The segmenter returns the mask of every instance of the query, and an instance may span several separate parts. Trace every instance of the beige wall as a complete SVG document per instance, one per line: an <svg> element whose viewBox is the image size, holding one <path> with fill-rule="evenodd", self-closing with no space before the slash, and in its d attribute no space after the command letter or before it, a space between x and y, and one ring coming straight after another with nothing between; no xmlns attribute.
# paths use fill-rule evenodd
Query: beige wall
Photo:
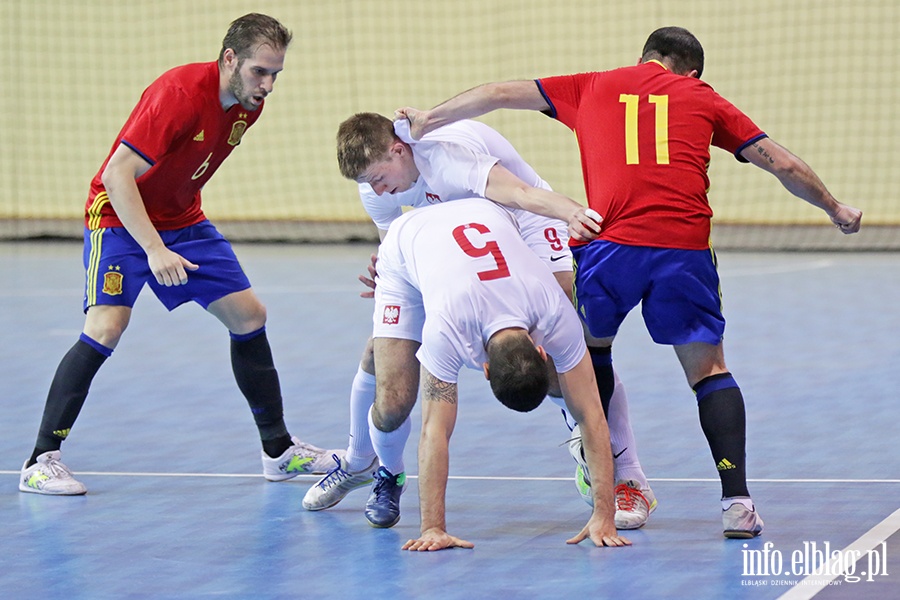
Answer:
<svg viewBox="0 0 900 600"><path fill-rule="evenodd" d="M162 71L177 64L215 59L229 21L249 11L265 12L282 20L296 34L286 65L263 117L205 190L205 209L215 219L365 220L352 184L339 177L334 158L334 134L340 121L358 110L389 114L400 105L428 107L454 93L486 81L605 69L636 62L647 34L658 26L677 24L692 30L705 46L708 61L704 78L752 117L773 138L799 154L816 169L837 197L864 209L868 223L900 224L898 150L900 87L895 55L900 19L900 2L893 0L847 2L827 0L758 0L740 3L723 0L613 1L566 0L550 3L485 0L292 0L247 2L236 0L4 0L0 9L2 35L0 137L0 218L79 218L90 181L143 88ZM714 149L711 200L719 221L820 223L821 215L783 191L774 179ZM501 130L556 189L584 200L575 139L562 125L535 113L504 112L483 119Z"/></svg>

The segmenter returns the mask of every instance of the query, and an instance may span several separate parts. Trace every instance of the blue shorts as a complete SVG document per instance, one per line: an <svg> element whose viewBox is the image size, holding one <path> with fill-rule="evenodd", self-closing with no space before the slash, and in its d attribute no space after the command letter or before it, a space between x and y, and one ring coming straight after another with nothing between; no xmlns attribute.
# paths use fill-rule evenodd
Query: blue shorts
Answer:
<svg viewBox="0 0 900 600"><path fill-rule="evenodd" d="M575 265L575 290L576 308L593 336L602 338L614 336L626 316L638 303L642 303L642 314L648 331L656 344L679 345L696 342L703 342L715 345L721 341L725 328L715 253L711 250L690 250L629 246L601 240L572 249Z"/></svg>
<svg viewBox="0 0 900 600"><path fill-rule="evenodd" d="M83 307L86 312L90 306L99 305L132 306L146 283L169 311L188 301L195 301L205 309L213 302L229 294L250 288L250 284L229 243L208 220L182 229L158 232L167 247L200 267L195 271L187 271L188 281L185 285L167 287L158 283L150 270L145 252L123 227L105 228L94 230L85 229L83 259L86 272L86 283Z"/></svg>

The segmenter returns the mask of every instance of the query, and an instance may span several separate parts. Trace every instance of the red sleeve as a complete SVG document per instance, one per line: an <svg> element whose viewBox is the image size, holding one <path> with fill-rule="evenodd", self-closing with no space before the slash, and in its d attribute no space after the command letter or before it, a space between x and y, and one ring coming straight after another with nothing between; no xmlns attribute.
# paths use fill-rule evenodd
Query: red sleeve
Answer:
<svg viewBox="0 0 900 600"><path fill-rule="evenodd" d="M139 154L152 165L156 164L169 149L176 146L175 140L193 131L198 112L190 108L194 103L192 99L187 97L182 88L156 82L146 90L121 133L121 142Z"/></svg>
<svg viewBox="0 0 900 600"><path fill-rule="evenodd" d="M551 109L550 116L558 120L570 128L574 129L579 106L583 92L589 85L595 73L583 73L573 75L555 76L536 80L538 87Z"/></svg>
<svg viewBox="0 0 900 600"><path fill-rule="evenodd" d="M739 155L744 148L766 135L750 118L721 96L715 93L714 102L715 117L713 137L710 144L732 153L740 162L748 162Z"/></svg>

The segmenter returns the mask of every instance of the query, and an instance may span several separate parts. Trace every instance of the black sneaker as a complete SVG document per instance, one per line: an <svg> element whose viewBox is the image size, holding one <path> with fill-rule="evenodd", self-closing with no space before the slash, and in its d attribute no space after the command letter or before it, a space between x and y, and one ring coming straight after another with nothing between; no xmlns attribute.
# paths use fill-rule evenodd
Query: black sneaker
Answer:
<svg viewBox="0 0 900 600"><path fill-rule="evenodd" d="M395 525L400 519L400 497L405 488L406 480L405 471L395 476L391 474L384 466L380 466L374 476L375 484L366 504L365 515L370 524L377 528L389 528Z"/></svg>

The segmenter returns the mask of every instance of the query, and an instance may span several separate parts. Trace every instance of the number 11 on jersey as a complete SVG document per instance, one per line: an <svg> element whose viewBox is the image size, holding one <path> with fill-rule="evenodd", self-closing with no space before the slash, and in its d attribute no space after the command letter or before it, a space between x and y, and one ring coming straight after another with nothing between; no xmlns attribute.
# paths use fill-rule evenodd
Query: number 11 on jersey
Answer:
<svg viewBox="0 0 900 600"><path fill-rule="evenodd" d="M620 94L619 102L625 104L625 136L626 164L639 164L638 129L639 96L631 94ZM668 131L668 95L649 95L648 102L655 105L655 130L656 164L669 164Z"/></svg>

